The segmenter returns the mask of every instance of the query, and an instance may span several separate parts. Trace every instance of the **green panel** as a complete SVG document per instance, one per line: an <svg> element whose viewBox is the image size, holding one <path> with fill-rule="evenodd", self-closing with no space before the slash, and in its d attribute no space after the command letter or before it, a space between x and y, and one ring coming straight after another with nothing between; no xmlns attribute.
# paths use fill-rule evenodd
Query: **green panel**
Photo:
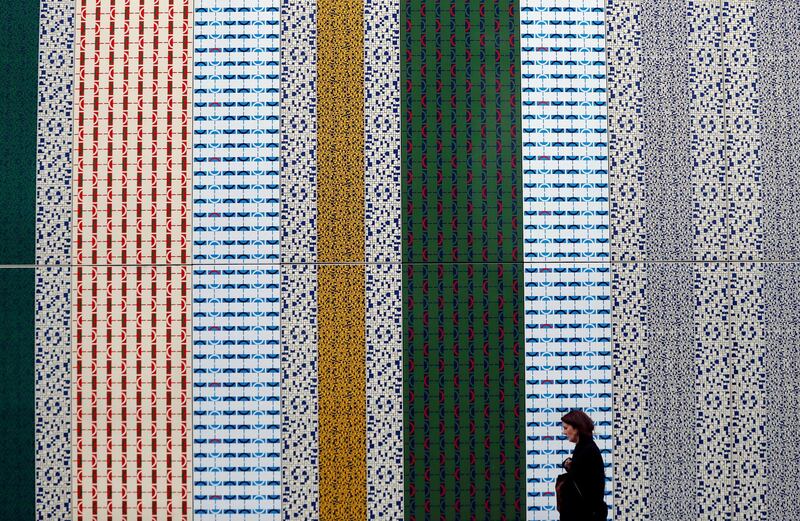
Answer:
<svg viewBox="0 0 800 521"><path fill-rule="evenodd" d="M0 452L0 466L3 470L0 476L0 519L17 520L34 519L34 479L34 285L34 270L27 268L1 268L0 273L0 353Z"/></svg>
<svg viewBox="0 0 800 521"><path fill-rule="evenodd" d="M430 2L419 0L402 0L403 156L404 313L405 517L414 521L448 519L524 520L524 381L522 309L522 189L519 89L519 12L515 2L484 3L478 0Z"/></svg>
<svg viewBox="0 0 800 521"><path fill-rule="evenodd" d="M39 3L34 0L3 1L2 12L3 28L0 33L0 68L3 78L0 82L0 106L3 116L3 123L0 127L0 246L0 264L34 264L36 165L36 145Z"/></svg>

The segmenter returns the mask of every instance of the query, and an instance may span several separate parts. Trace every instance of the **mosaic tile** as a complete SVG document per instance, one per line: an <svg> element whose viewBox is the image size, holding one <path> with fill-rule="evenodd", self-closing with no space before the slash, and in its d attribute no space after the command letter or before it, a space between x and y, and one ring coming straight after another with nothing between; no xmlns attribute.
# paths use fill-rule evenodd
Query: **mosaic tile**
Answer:
<svg viewBox="0 0 800 521"><path fill-rule="evenodd" d="M193 466L192 506L195 519L226 519L233 515L239 518L280 519L281 492L280 319L280 301L279 268L274 265L236 267L224 265L220 267L195 265L192 269L192 363L193 415L192 428Z"/></svg>
<svg viewBox="0 0 800 521"><path fill-rule="evenodd" d="M649 376L647 370L647 360L649 355L646 286L646 264L616 263L612 265L611 284L612 312L612 371L614 454L614 499L614 516L618 519L647 519L651 513L648 500L651 490L649 478L650 439L646 421Z"/></svg>
<svg viewBox="0 0 800 521"><path fill-rule="evenodd" d="M403 419L403 361L402 266L398 264L378 264L368 263L365 268L366 405L367 458L367 519L394 520L404 518Z"/></svg>
<svg viewBox="0 0 800 521"><path fill-rule="evenodd" d="M800 263L769 263L763 265L763 381L763 424L763 438L758 437L747 447L752 450L755 440L763 439L763 482L741 481L741 487L763 493L762 503L767 515L763 518L787 521L800 515L800 508L796 501L797 485L800 481L800 469L794 464L800 457L800 451L795 443L793 434L800 424L799 403L800 348L798 332L799 317L796 303L800 295ZM756 466L744 459L741 469L758 477ZM751 400L745 404L754 406L752 413L758 415L757 404ZM748 427L744 421L748 418L742 418L741 426ZM759 430L756 424L750 427Z"/></svg>
<svg viewBox="0 0 800 521"><path fill-rule="evenodd" d="M282 445L281 457L282 499L282 519L287 520L319 520L319 483L318 376L318 320L317 287L318 268L316 264L281 264L281 401Z"/></svg>
<svg viewBox="0 0 800 521"><path fill-rule="evenodd" d="M188 464L192 454L191 418L191 364L189 355L192 321L190 312L191 273L189 267L155 266L97 267L73 267L71 328L73 380L71 389L72 415L72 513L74 517L122 519L141 517L151 519L191 519L191 497L192 470Z"/></svg>
<svg viewBox="0 0 800 521"><path fill-rule="evenodd" d="M648 456L650 493L648 499L651 518L662 520L694 517L695 509L697 456L686 448L695 446L695 424L699 419L687 412L695 409L698 382L695 373L696 356L707 356L708 364L713 367L717 360L696 348L694 310L697 305L694 289L696 281L694 266L689 263L651 263L646 266L645 307L648 319L646 372L647 376L646 398L648 433L652 434L648 443Z"/></svg>
<svg viewBox="0 0 800 521"><path fill-rule="evenodd" d="M583 1L579 6L568 0L525 0L521 3L523 192L525 336L527 518L536 520L559 519L554 488L562 461L572 452L560 433L561 416L578 407L589 413L598 428L596 438L606 463L607 485L606 503L611 504L611 376L610 372L609 227L608 154L605 29L603 1Z"/></svg>
<svg viewBox="0 0 800 521"><path fill-rule="evenodd" d="M369 263L401 261L401 179L400 52L400 2L396 0L364 1L364 167L364 213L365 259Z"/></svg>
<svg viewBox="0 0 800 521"><path fill-rule="evenodd" d="M50 519L70 516L71 494L71 445L70 440L71 418L70 388L71 384L71 318L70 295L71 270L69 266L36 267L35 274L35 334L36 408L36 519Z"/></svg>
<svg viewBox="0 0 800 521"><path fill-rule="evenodd" d="M267 0L245 6L226 1L206 0L195 3L193 117L193 241L192 302L193 324L192 352L193 368L193 517L204 519L228 519L232 514L240 518L280 519L281 493L280 335L280 186L279 181L280 119L280 3L276 0Z"/></svg>
<svg viewBox="0 0 800 521"><path fill-rule="evenodd" d="M519 6L515 1L486 6L479 2L428 4L410 1L403 4L401 46L405 59L402 72L404 85L403 240L405 476L405 517L410 520L449 518L482 519L521 519L525 518L521 412L524 388L521 383L523 332L520 327L522 262L521 145L519 101Z"/></svg>
<svg viewBox="0 0 800 521"><path fill-rule="evenodd" d="M317 274L318 338L319 456L319 519L365 519L367 514L366 423L365 310L364 265L335 265L325 264L319 266Z"/></svg>
<svg viewBox="0 0 800 521"><path fill-rule="evenodd" d="M291 1L283 0L281 4L281 86L280 111L281 147L280 152L281 220L280 229L281 261L294 263L313 262L317 260L316 210L317 206L317 151L316 147L317 113L316 65L317 57L317 11L316 2L312 0Z"/></svg>
<svg viewBox="0 0 800 521"><path fill-rule="evenodd" d="M556 477L563 472L560 464L572 453L572 447L561 435L561 417L572 409L581 409L593 419L596 429L594 438L601 451L606 468L606 503L612 505L611 482L613 464L612 449L610 265L597 263L525 263L524 268L525 377L527 509L529 519L559 519L554 496Z"/></svg>
<svg viewBox="0 0 800 521"><path fill-rule="evenodd" d="M613 265L612 296L614 301L613 338L616 515L626 518L671 518L690 516L705 519L769 519L766 500L768 450L765 379L770 377L764 350L764 336L767 332L768 280L765 265L749 263L648 263Z"/></svg>
<svg viewBox="0 0 800 521"><path fill-rule="evenodd" d="M75 6L73 2L46 1L41 4L39 18L39 81L37 127L36 212L36 240L35 263L40 266L35 270L36 284L35 333L36 411L36 519L64 518L70 515L71 495L70 443L71 413L69 394L71 379L70 317L72 174L73 55Z"/></svg>
<svg viewBox="0 0 800 521"><path fill-rule="evenodd" d="M318 339L317 318L317 251L316 211L317 205L317 165L316 146L317 118L316 69L317 53L317 7L315 1L285 1L281 1L281 178L281 342L282 502L281 507L283 520L319 520L319 464L317 343Z"/></svg>
<svg viewBox="0 0 800 521"><path fill-rule="evenodd" d="M73 184L72 285L72 428L73 516L124 518L138 515L156 519L191 517L191 362L191 269L184 265L191 261L191 99L193 14L188 4L148 0L117 22L117 5L84 0L77 4Z"/></svg>
<svg viewBox="0 0 800 521"><path fill-rule="evenodd" d="M60 31L53 27L49 19L59 20L58 3L22 0L10 6L3 13L5 28L0 39L3 52L0 56L0 68L3 72L3 80L0 84L0 103L3 109L4 124L0 129L0 172L3 188L0 192L0 265L30 265L34 263L37 237L39 167L46 159L42 141L48 141L50 137L44 130L50 125L56 131L59 125L54 122L48 123L46 114L47 102L58 104L57 93L57 86L64 83L52 76L52 84L44 86L37 95L37 72L45 74L54 69L49 60L58 61L64 53L63 45L54 45L49 48L36 44L48 42L50 29L54 29L53 40L58 41ZM37 118L37 111L45 116ZM38 78L46 81L48 76ZM51 155L55 150L49 149Z"/></svg>
<svg viewBox="0 0 800 521"><path fill-rule="evenodd" d="M0 489L9 498L0 505L0 519L34 519L46 510L57 511L64 508L64 488L70 484L61 471L63 461L57 451L70 439L61 437L57 431L42 431L42 427L52 425L60 427L63 421L63 410L59 406L64 403L55 399L43 400L41 392L44 382L39 381L35 368L40 356L33 344L42 338L35 331L36 320L35 295L37 285L35 269L15 267L0 268L0 292L4 297L0 302L0 345L4 346L0 353L0 402L4 419L0 426L3 450L0 454L0 461L6 470L0 478ZM42 464L52 470L46 474L51 481L45 483L41 474ZM56 445L40 452L38 444L50 441ZM46 497L50 502L37 508L37 501ZM44 412L51 412L53 416L46 416Z"/></svg>
<svg viewBox="0 0 800 521"><path fill-rule="evenodd" d="M761 163L761 193L763 204L763 245L765 258L769 260L796 260L800 258L800 245L796 239L800 232L800 211L793 195L797 193L796 166L800 160L800 121L797 117L800 107L796 86L800 80L800 6L793 2L780 0L760 0L747 4L755 6L752 14L755 27L757 72L751 76L750 84L755 83L759 108L759 124L758 157Z"/></svg>
<svg viewBox="0 0 800 521"><path fill-rule="evenodd" d="M190 146L192 62L193 53L190 38L192 14L189 4L162 0L144 0L137 9L129 9L129 18L115 22L119 6L99 0L80 0L76 6L75 98L73 166L73 207L72 258L74 263L84 265L189 263L191 168Z"/></svg>
<svg viewBox="0 0 800 521"><path fill-rule="evenodd" d="M404 367L404 393L406 481L405 514L408 519L462 518L467 519L524 519L523 428L522 411L524 389L519 380L523 365L521 318L521 264L492 264L449 263L445 264L411 264L404 266Z"/></svg>

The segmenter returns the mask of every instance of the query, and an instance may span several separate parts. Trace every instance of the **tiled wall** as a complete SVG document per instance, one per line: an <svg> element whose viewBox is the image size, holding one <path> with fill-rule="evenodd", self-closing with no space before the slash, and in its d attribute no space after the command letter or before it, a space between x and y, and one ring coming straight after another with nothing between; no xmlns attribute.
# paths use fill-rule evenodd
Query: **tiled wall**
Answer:
<svg viewBox="0 0 800 521"><path fill-rule="evenodd" d="M3 195L0 206L3 367L1 461L9 471L0 484L21 506L0 502L0 517L50 519L530 519L556 519L554 481L571 446L560 437L560 416L575 406L590 412L605 464L611 519L798 519L800 392L797 317L800 219L794 195L800 140L800 7L788 0L523 0L519 2L388 0L50 0L14 11L14 36L2 44L20 57L25 32L39 36L38 84L20 72L2 91L13 133L3 128Z"/></svg>
<svg viewBox="0 0 800 521"><path fill-rule="evenodd" d="M609 103L612 258L615 499L618 515L630 519L795 519L798 514L792 490L798 482L797 449L785 434L797 430L797 357L789 302L797 299L797 212L792 201L797 143L797 67L798 12L796 3L747 1L633 2L614 0L608 4Z"/></svg>

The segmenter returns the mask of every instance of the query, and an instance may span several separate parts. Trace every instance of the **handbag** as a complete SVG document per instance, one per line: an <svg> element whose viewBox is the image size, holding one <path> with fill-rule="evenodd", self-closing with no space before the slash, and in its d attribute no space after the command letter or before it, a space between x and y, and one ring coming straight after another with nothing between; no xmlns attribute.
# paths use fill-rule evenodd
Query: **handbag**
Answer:
<svg viewBox="0 0 800 521"><path fill-rule="evenodd" d="M557 509L560 513L562 510L562 503L563 499L570 487L566 486L568 482L573 484L575 490L582 501L584 497L577 483L567 474L562 474L557 477L556 483ZM590 517L591 521L606 521L608 513L608 505L602 500L599 506L591 508Z"/></svg>

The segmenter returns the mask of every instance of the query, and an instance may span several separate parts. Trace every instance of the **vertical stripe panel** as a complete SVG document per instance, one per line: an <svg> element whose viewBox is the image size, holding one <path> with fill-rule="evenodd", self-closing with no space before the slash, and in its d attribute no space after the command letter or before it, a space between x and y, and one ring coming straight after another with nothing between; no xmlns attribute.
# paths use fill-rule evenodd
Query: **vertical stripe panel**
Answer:
<svg viewBox="0 0 800 521"><path fill-rule="evenodd" d="M190 519L190 510L191 408L189 343L192 317L187 313L190 295L190 271L188 267L155 266L107 267L77 265L73 271L72 292L73 384L72 391L73 501L73 519Z"/></svg>
<svg viewBox="0 0 800 521"><path fill-rule="evenodd" d="M434 519L523 519L524 481L522 350L523 331L519 317L523 308L522 291L521 180L519 92L519 8L516 2L448 2L428 3L411 0L402 3L403 109L403 268L405 472L405 518L411 520Z"/></svg>
<svg viewBox="0 0 800 521"><path fill-rule="evenodd" d="M613 421L614 456L613 469L613 515L621 519L646 519L650 514L647 499L650 493L648 466L650 455L646 426L640 420L646 413L648 373L646 361L648 356L646 295L647 265L621 262L640 260L646 255L645 198L641 188L645 172L642 151L642 34L637 22L642 15L642 3L637 0L608 0L606 4L608 93L610 216L610 232L612 261L611 290Z"/></svg>
<svg viewBox="0 0 800 521"><path fill-rule="evenodd" d="M613 315L612 319L613 419L614 445L614 516L620 519L649 519L651 511L648 502L651 493L650 478L650 443L647 424L642 420L647 414L647 391L649 379L647 360L649 356L648 329L648 314L646 291L648 273L646 264L626 263L614 263L613 267L611 293Z"/></svg>
<svg viewBox="0 0 800 521"><path fill-rule="evenodd" d="M644 174L644 164L642 154L642 121L641 114L642 92L642 43L641 32L635 22L641 15L641 4L639 0L607 0L606 11L607 41L609 161L610 208L610 245L613 261L629 261L642 260L646 246L646 235L643 221L645 214L645 198L640 189ZM624 394L628 389L624 381L616 383L615 394ZM622 475L619 479L628 479Z"/></svg>
<svg viewBox="0 0 800 521"><path fill-rule="evenodd" d="M363 88L364 108L364 203L365 209L364 222L365 254L367 263L401 263L401 201L400 178L401 174L400 111L400 0L378 0L364 3L364 84Z"/></svg>
<svg viewBox="0 0 800 521"><path fill-rule="evenodd" d="M796 87L800 81L800 3L781 0L760 0L753 3L758 65L753 80L758 84L759 120L758 158L761 163L764 258L779 262L764 264L764 385L763 389L765 454L764 505L766 519L784 521L800 517L800 503L795 500L797 485L800 481L800 468L792 462L800 461L800 449L793 434L800 429L800 326L797 302L800 297L800 264L780 262L791 259L796 261L800 255L800 243L796 240L800 229L800 215L796 197L797 166L800 162L800 105Z"/></svg>
<svg viewBox="0 0 800 521"><path fill-rule="evenodd" d="M651 519L656 520L686 519L694 517L695 510L697 454L686 448L695 446L695 429L699 419L687 413L695 407L697 380L695 373L696 346L694 324L688 319L696 305L694 293L694 272L690 263L651 263L647 269L646 304L649 321L647 364L647 405L648 415L644 421L648 431L660 433L649 440L648 462L651 470L649 474ZM674 246L685 247L685 241L678 241Z"/></svg>
<svg viewBox="0 0 800 521"><path fill-rule="evenodd" d="M739 2L726 2L722 26L725 70L726 177L729 200L727 210L729 216L730 236L729 258L747 261L764 258L765 238L772 230L762 228L764 221L763 185L764 181L761 152L765 139L763 135L761 98L765 89L760 83L758 73L761 60L759 53L756 13L757 1L746 0ZM733 263L728 283L731 316L736 318L729 323L731 353L727 363L731 377L731 487L727 499L732 506L732 518L762 520L775 518L769 511L765 499L768 488L767 460L771 458L764 433L767 419L764 407L765 354L764 343L764 265L749 263Z"/></svg>
<svg viewBox="0 0 800 521"><path fill-rule="evenodd" d="M320 262L364 262L364 78L363 5L358 0L322 0L317 3L317 96L318 100L317 141L317 254Z"/></svg>
<svg viewBox="0 0 800 521"><path fill-rule="evenodd" d="M765 424L763 433L766 447L765 469L766 473L764 496L766 515L764 519L786 521L798 518L800 514L800 505L795 499L796 485L800 480L800 468L791 462L800 461L800 448L793 440L797 438L794 434L800 426L800 395L797 391L800 386L800 342L800 309L796 304L800 296L800 263L781 263L764 264L764 359L765 379L763 387Z"/></svg>
<svg viewBox="0 0 800 521"><path fill-rule="evenodd" d="M0 33L0 68L3 72L3 80L0 84L0 106L3 110L4 123L0 129L0 173L4 187L0 192L0 243L4 246L0 252L0 264L33 264L35 257L36 219L37 119L37 43L39 32L40 17L48 18L52 14L47 12L49 5L45 5L45 12L40 15L40 3L33 0L24 0L4 6L3 18L7 28ZM48 22L44 20L42 29L46 32L50 27ZM42 55L47 54L48 50L43 49Z"/></svg>
<svg viewBox="0 0 800 521"><path fill-rule="evenodd" d="M402 377L402 303L400 154L400 0L382 0L374 2L364 2L364 163L365 205L364 228L366 264L365 299L367 434L367 519L398 520L403 518L403 428Z"/></svg>
<svg viewBox="0 0 800 521"><path fill-rule="evenodd" d="M397 520L403 518L403 420L402 375L402 266L396 263L386 264L368 263L366 267L365 294L366 333L367 463L367 520Z"/></svg>
<svg viewBox="0 0 800 521"><path fill-rule="evenodd" d="M317 295L319 310L319 428L320 518L324 520L366 519L366 454L365 279L365 266L337 263L364 263L364 79L363 4L356 0L318 0L317 35L318 64L317 68L318 130L317 136L318 200L317 217L318 259L325 264L319 265Z"/></svg>
<svg viewBox="0 0 800 521"><path fill-rule="evenodd" d="M34 433L36 419L34 394L36 389L34 365L35 355L32 345L35 340L34 329L35 325L34 300L35 291L34 270L20 267L5 267L0 270L0 287L4 298L0 299L0 343L3 347L0 353L0 412L4 419L0 426L0 438L3 450L0 454L0 462L5 470L0 478L0 490L6 499L0 505L0 519L33 519L39 512L35 506L38 495L35 464L39 462L36 453L37 437ZM57 417L59 402L53 399L48 402Z"/></svg>
<svg viewBox="0 0 800 521"><path fill-rule="evenodd" d="M523 0L521 7L522 77L522 112L525 284L525 333L528 518L538 520L558 519L554 484L562 461L572 452L572 446L562 438L560 417L574 408L584 410L596 423L595 439L606 463L606 502L611 504L612 433L611 428L611 357L609 214L605 15L604 2L597 0Z"/></svg>
<svg viewBox="0 0 800 521"><path fill-rule="evenodd" d="M227 0L203 0L195 4L193 134L194 165L193 178L193 379L194 515L201 519L227 519L231 514L241 519L280 519L280 350L279 193L280 9L278 0L265 0L249 4Z"/></svg>
<svg viewBox="0 0 800 521"><path fill-rule="evenodd" d="M317 8L315 0L281 0L281 179L281 330L282 516L284 520L316 521L319 517L319 471L317 354L317 324L316 207L317 194L316 133L316 104Z"/></svg>
<svg viewBox="0 0 800 521"><path fill-rule="evenodd" d="M319 515L322 520L367 519L366 504L366 429L364 299L364 267L357 265L320 265L318 273L318 290L319 364L318 368L319 390L319 490L320 498Z"/></svg>
<svg viewBox="0 0 800 521"><path fill-rule="evenodd" d="M695 486L696 491L695 516L701 520L722 519L731 520L731 506L727 498L730 492L731 476L731 443L720 443L719 439L730 439L731 433L730 423L731 397L730 393L731 375L729 369L730 342L729 325L732 319L728 287L729 274L727 265L713 263L693 264L695 305L693 311L694 338L696 363L695 367L696 387L695 408ZM658 419L652 418L648 432L658 435L662 429L656 431ZM663 472L655 467L654 462L648 462L652 469L650 474Z"/></svg>
<svg viewBox="0 0 800 521"><path fill-rule="evenodd" d="M761 521L774 518L769 512L767 503L769 446L765 434L767 419L765 389L765 331L765 268L763 264L746 263L737 265L737 269L732 273L729 285L731 296L731 314L739 318L732 326L732 340L733 354L731 358L732 388L731 434L732 442L732 481L731 502L734 506L734 518L739 519L752 519ZM795 357L795 369L798 361Z"/></svg>
<svg viewBox="0 0 800 521"><path fill-rule="evenodd" d="M318 261L323 262L364 262L364 99L363 4L357 0L319 0L317 4L318 57L317 74L318 118L317 147L317 184L318 196L317 219Z"/></svg>
<svg viewBox="0 0 800 521"><path fill-rule="evenodd" d="M70 516L71 493L70 400L70 316L72 177L73 52L75 21L75 4L71 1L43 1L40 6L38 125L37 153L36 244L35 370L36 381L36 519L64 519Z"/></svg>
<svg viewBox="0 0 800 521"><path fill-rule="evenodd" d="M687 38L689 77L690 84L682 95L690 97L690 108L689 141L692 147L692 163L691 182L693 194L691 212L693 232L692 259L713 261L721 258L728 245L728 233L719 233L728 226L727 204L728 198L725 182L724 147L724 92L721 88L724 71L721 35L721 3L716 0L697 0L687 3L686 11L688 34ZM661 49L643 49L642 53L655 52L656 56L646 57L642 61L651 61L653 70L659 68ZM663 156L663 148L654 146L651 156ZM655 114L651 117L658 121L673 115ZM656 256L651 260L663 260ZM639 187L640 193L644 192L643 187ZM649 145L645 141L643 148ZM671 187L665 187L668 193Z"/></svg>
<svg viewBox="0 0 800 521"><path fill-rule="evenodd" d="M188 4L172 0L147 1L134 9L127 0L98 3L81 0L78 4L75 82L75 138L73 164L73 247L72 314L73 498L73 518L190 519L191 399L189 361L191 330L189 267L169 265L190 262L190 145L192 45L190 35L193 15Z"/></svg>
<svg viewBox="0 0 800 521"><path fill-rule="evenodd" d="M800 102L796 95L796 87L800 82L800 4L787 0L757 0L752 7L757 42L758 66L751 80L757 83L760 114L758 130L761 138L758 142L758 157L763 166L762 184L763 206L764 250L765 258L771 260L800 260L800 241L796 241L800 228L800 206L789 194L793 192L796 181L796 165L800 164ZM769 514L779 516L780 509L772 509Z"/></svg>

